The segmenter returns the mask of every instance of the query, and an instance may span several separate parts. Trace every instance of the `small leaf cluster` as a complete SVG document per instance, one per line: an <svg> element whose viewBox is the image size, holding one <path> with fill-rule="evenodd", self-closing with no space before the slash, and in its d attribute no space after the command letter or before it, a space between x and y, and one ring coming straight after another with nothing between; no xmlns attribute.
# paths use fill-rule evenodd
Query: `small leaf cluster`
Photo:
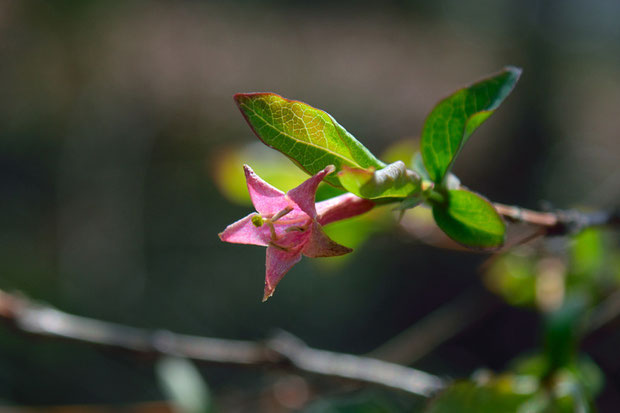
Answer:
<svg viewBox="0 0 620 413"><path fill-rule="evenodd" d="M590 412L595 411L594 400L604 387L604 374L592 359L579 351L582 340L596 325L597 307L620 287L620 251L614 234L599 228L590 228L565 240L570 248L560 251L525 245L493 258L486 268L484 280L487 287L513 305L539 311L542 316L540 349L517 357L502 374L496 374L486 371L476 372L470 380L456 382L431 401L427 413L435 413L456 411L463 412Z"/></svg>
<svg viewBox="0 0 620 413"><path fill-rule="evenodd" d="M235 100L248 123L262 142L284 154L305 172L312 175L332 164L337 172L324 180L334 187L380 203L393 203L403 210L424 204L432 208L434 221L448 236L459 243L472 248L497 248L504 243L505 225L491 203L481 196L463 187L450 170L462 148L475 130L493 113L511 92L519 78L521 70L514 67L506 67L501 71L454 93L437 104L428 116L422 129L420 151L410 163L400 160L386 165L330 115L303 102L287 99L273 93L243 93L235 95Z"/></svg>

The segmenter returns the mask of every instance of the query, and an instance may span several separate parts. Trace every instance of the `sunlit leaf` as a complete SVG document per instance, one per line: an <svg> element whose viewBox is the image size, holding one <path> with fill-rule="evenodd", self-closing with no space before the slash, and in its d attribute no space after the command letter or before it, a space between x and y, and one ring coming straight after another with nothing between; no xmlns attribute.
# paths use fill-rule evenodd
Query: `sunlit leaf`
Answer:
<svg viewBox="0 0 620 413"><path fill-rule="evenodd" d="M410 170L408 170L402 161L398 161L376 171L373 167L366 169L343 167L338 176L342 185L346 190L364 198L370 199L383 198L405 198L411 196L420 191L420 180L419 176Z"/></svg>
<svg viewBox="0 0 620 413"><path fill-rule="evenodd" d="M393 163L398 161L402 161L409 166L412 162L414 154L419 150L419 139L408 138L410 139L406 139L400 140L390 144L381 154L381 159L388 163Z"/></svg>
<svg viewBox="0 0 620 413"><path fill-rule="evenodd" d="M217 156L210 162L214 167L214 180L221 192L230 200L237 203L251 205L244 172L243 165L248 164L262 177L275 186L286 191L295 187L307 179L307 175L284 157L257 142L244 146L226 148L217 152Z"/></svg>
<svg viewBox="0 0 620 413"><path fill-rule="evenodd" d="M514 413L518 411L519 407L532 398L532 393L515 392L512 381L508 379L503 380L495 380L491 383L482 385L469 381L458 382L452 385L444 391L435 399L431 403L425 412L428 413Z"/></svg>
<svg viewBox="0 0 620 413"><path fill-rule="evenodd" d="M381 231L393 224L393 217L389 210L385 208L375 208L365 214L344 220L335 222L323 227L324 231L331 239L340 244L345 245L353 249L353 253L331 258L328 260L314 260L315 264L323 267L336 268L354 257L362 251L359 247L370 237L377 232Z"/></svg>
<svg viewBox="0 0 620 413"><path fill-rule="evenodd" d="M485 285L492 291L501 296L511 305L526 306L535 306L536 302L536 271L535 266L536 262L534 258L527 255L512 253L507 253L498 257L489 264L484 276Z"/></svg>
<svg viewBox="0 0 620 413"><path fill-rule="evenodd" d="M498 73L460 90L438 103L427 117L422 132L421 150L425 165L431 179L437 183L441 183L461 149L471 135L499 106L510 93L518 80L522 70L514 67L507 67Z"/></svg>
<svg viewBox="0 0 620 413"><path fill-rule="evenodd" d="M307 174L302 171L283 156L257 142L246 145L221 149L210 163L213 167L214 180L218 188L226 198L233 202L244 205L251 205L243 168L244 164L251 165L255 172L276 187L286 191L295 187L308 178ZM332 198L345 192L330 185L321 183L317 191L316 201Z"/></svg>
<svg viewBox="0 0 620 413"><path fill-rule="evenodd" d="M325 112L299 101L286 99L274 93L243 93L235 95L235 99L243 115L258 137L267 145L283 153L309 174L313 175L329 165L334 165L338 172L344 165L355 168L382 167L386 165L376 158L371 152ZM341 186L336 174L326 177L326 181L337 187Z"/></svg>
<svg viewBox="0 0 620 413"><path fill-rule="evenodd" d="M474 248L493 248L501 246L504 242L505 224L493 206L485 199L478 195L466 190L451 190L446 192L447 200L443 203L438 203L433 206L433 216L438 226L451 238L461 244Z"/></svg>
<svg viewBox="0 0 620 413"><path fill-rule="evenodd" d="M363 243L372 233L376 232L380 224L376 221L381 219L381 215L383 215L384 211L377 209L365 214L349 219L335 222L328 225L323 228L325 233L336 242L340 244L346 245L354 249ZM321 262L331 262L334 260L321 260ZM342 259L347 259L350 255L344 255Z"/></svg>

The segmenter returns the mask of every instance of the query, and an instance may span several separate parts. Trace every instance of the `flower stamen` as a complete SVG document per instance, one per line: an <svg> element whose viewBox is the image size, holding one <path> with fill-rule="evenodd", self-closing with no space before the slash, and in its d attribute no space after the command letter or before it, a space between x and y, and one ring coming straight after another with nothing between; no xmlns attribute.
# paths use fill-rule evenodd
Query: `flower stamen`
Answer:
<svg viewBox="0 0 620 413"><path fill-rule="evenodd" d="M274 247L283 251L288 252L289 250L289 248L287 248L278 244L273 241L270 241L269 244L270 245Z"/></svg>
<svg viewBox="0 0 620 413"><path fill-rule="evenodd" d="M304 232L307 228L308 227L296 226L291 226L287 228L284 231L288 233L293 231Z"/></svg>
<svg viewBox="0 0 620 413"><path fill-rule="evenodd" d="M277 239L277 234L273 223L271 220L267 220L267 224L269 227L272 241L276 241Z"/></svg>
<svg viewBox="0 0 620 413"><path fill-rule="evenodd" d="M275 222L293 210L293 208L289 206L280 211L269 220L273 223Z"/></svg>

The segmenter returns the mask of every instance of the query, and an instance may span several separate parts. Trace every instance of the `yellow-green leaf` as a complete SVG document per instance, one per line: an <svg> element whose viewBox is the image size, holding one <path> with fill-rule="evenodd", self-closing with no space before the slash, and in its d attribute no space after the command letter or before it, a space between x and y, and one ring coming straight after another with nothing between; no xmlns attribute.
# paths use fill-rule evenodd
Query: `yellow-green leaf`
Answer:
<svg viewBox="0 0 620 413"><path fill-rule="evenodd" d="M407 169L405 165L402 161L398 161L376 171L373 167L366 169L356 168L352 168L345 166L338 174L341 184L346 190L364 198L370 199L385 198L405 198L415 194L420 191L420 179L418 175L412 171Z"/></svg>
<svg viewBox="0 0 620 413"><path fill-rule="evenodd" d="M267 145L286 155L305 171L312 176L329 165L334 165L337 172L344 166L356 168L381 168L386 165L376 158L371 152L325 112L299 101L286 99L274 93L239 93L234 97L242 113L257 136ZM336 174L331 174L324 180L337 187L341 186Z"/></svg>

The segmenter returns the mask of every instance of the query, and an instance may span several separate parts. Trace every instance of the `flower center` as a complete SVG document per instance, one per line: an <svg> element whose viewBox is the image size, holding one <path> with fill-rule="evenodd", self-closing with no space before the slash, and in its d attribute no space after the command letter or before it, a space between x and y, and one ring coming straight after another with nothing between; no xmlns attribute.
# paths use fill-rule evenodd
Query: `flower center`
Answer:
<svg viewBox="0 0 620 413"><path fill-rule="evenodd" d="M304 232L307 228L306 217L297 216L282 222L281 219L292 211L294 211L292 207L288 206L270 217L265 217L258 213L252 216L251 221L254 226L259 227L266 225L269 227L271 240L270 240L269 244L284 251L288 251L288 248L277 243L279 237L276 231L275 224L277 223L285 227L283 232L288 233L295 231Z"/></svg>

